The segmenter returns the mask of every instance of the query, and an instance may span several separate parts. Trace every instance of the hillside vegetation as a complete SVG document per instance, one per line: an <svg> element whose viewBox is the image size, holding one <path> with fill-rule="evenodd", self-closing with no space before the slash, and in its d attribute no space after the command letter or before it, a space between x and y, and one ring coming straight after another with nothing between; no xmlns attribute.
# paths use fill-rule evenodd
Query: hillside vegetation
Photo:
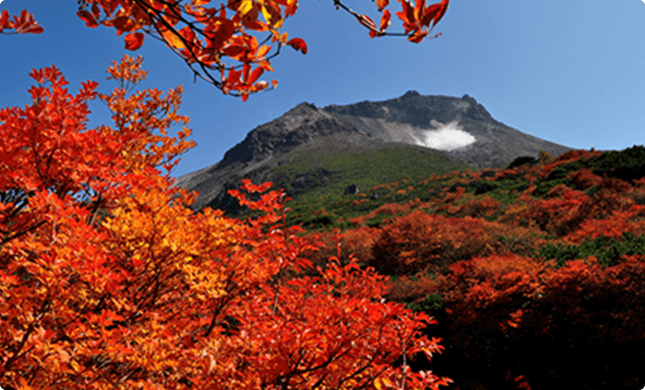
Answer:
<svg viewBox="0 0 645 390"><path fill-rule="evenodd" d="M283 189L296 200L288 205L293 210L289 215L290 224L298 224L315 228L338 226L343 222L335 220L342 216L354 216L382 204L405 199L395 194L394 200L386 191L368 191L380 183L391 183L401 179L402 175L408 177L424 178L429 171L438 174L447 174L454 171L468 169L469 167L453 160L445 153L411 145L391 143L379 148L367 147L354 147L350 150L324 143L313 149L299 153L286 164L274 168L275 186ZM369 192L372 202L362 208L352 203L356 198L343 196L346 188L351 185L356 185L363 193L360 197ZM328 218L324 208L333 209L334 214Z"/></svg>
<svg viewBox="0 0 645 390"><path fill-rule="evenodd" d="M619 152L571 151L554 159L544 152L539 159L518 158L507 169L457 170L447 174L422 177L422 169L433 164L421 155L396 156L387 162L394 172L410 172L406 177L378 183L378 177L392 178L386 172L369 170L369 159L357 160L350 174L363 192L344 196L340 185L330 184L287 203L292 209L288 221L310 229L306 237L320 239L327 244L308 256L318 266L339 253L344 262L353 252L362 264L390 276L389 298L434 316L439 321L428 332L443 337L448 351L434 359L430 368L455 380L452 389L641 389L645 383L645 183L645 147L637 146ZM331 158L325 166L333 172L336 159ZM388 159L387 153L372 158Z"/></svg>

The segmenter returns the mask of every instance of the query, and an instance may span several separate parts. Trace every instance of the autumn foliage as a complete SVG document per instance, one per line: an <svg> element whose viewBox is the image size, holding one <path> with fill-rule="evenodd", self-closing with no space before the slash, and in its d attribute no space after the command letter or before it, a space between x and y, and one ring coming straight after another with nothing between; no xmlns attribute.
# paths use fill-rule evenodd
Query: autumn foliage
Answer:
<svg viewBox="0 0 645 390"><path fill-rule="evenodd" d="M107 71L120 84L111 94L97 94L97 82L84 82L76 95L69 94L64 76L54 67L32 71L31 105L0 109L0 329L0 385L7 389L359 389L435 389L445 385L453 389L640 389L644 385L645 317L645 148L638 146L617 152L571 151L558 157L520 158L505 170L455 172L399 187L397 182L373 187L407 201L379 204L363 214L342 217L345 229L310 233L286 223L285 193L245 181L241 191L230 192L257 215L239 221L209 208L196 213L188 208L196 196L174 187L169 174L181 154L193 146L188 128L171 133L171 128L189 123L179 112L182 88L163 93L154 89L129 93L146 75L140 60L126 56ZM90 27L113 26L132 50L140 47L146 34L160 38L192 66L216 71L216 76L201 74L225 92L247 96L269 86L259 78L270 69L270 43L307 52L305 42L279 31L285 18L296 12L297 2L236 1L210 9L208 1L82 0L79 15ZM422 40L443 16L449 1L429 5L401 0L405 34L413 43ZM25 10L18 18L2 13L0 32L37 33L43 30ZM113 125L87 129L88 101L99 97L112 112ZM390 22L387 0L376 2L382 16L378 25L365 15L353 14L375 37L383 35ZM333 227L338 217L329 205L311 213ZM346 203L365 211L376 198L363 195ZM269 34L266 42L258 43L256 32ZM450 378L437 377L430 368Z"/></svg>
<svg viewBox="0 0 645 390"><path fill-rule="evenodd" d="M645 360L644 303L645 231L644 170L639 168L645 160L645 149L636 146L620 152L572 151L554 159L545 159L484 175L480 171L455 173L418 182L414 187L426 186L432 195L424 200L381 204L362 215L352 217L340 243L358 255L361 262L393 277L386 296L437 318L438 324L431 333L445 339L446 352L433 361L432 367L452 377L452 389L548 389L552 388L641 389L645 380L641 372ZM399 188L393 184L373 187L394 194ZM353 207L367 207L369 201Z"/></svg>
<svg viewBox="0 0 645 390"><path fill-rule="evenodd" d="M283 31L285 20L298 11L298 0L231 0L219 3L209 0L78 0L79 10L76 15L90 28L103 26L115 29L118 36L123 35L126 50L137 51L143 44L146 36L162 41L171 50L186 62L193 74L212 84L224 93L239 96L246 102L250 94L274 88L279 84L276 80L260 80L265 72L274 71L270 60L280 54L280 50L286 46L307 55L308 49L306 41L298 37L290 38L288 32ZM378 27L369 16L357 13L339 0L334 0L333 5L346 11L368 30L371 38L388 35L406 36L410 42L418 43L425 39L448 10L449 0L428 5L425 0L417 0L414 4L407 0L399 0L402 10L395 15L403 22L404 33L390 33L386 31L390 26L392 14L388 8L390 0L378 0L376 5L380 15ZM7 11L3 11L0 20L0 31L13 29L15 33L41 33L43 29L28 11L23 10L20 17L14 16L12 21Z"/></svg>
<svg viewBox="0 0 645 390"><path fill-rule="evenodd" d="M33 15L25 10L21 12L20 16L11 16L5 9L0 16L0 33L8 34L9 33L21 34L28 33L38 34L43 32L43 28L35 21Z"/></svg>
<svg viewBox="0 0 645 390"><path fill-rule="evenodd" d="M168 173L181 153L192 146L186 127L169 136L172 126L189 122L178 113L182 88L163 93L154 89L128 93L145 76L140 60L127 57L109 68L109 76L120 84L110 95L96 94L97 82L84 82L76 95L71 94L60 71L54 67L32 71L31 105L0 109L0 329L0 383L4 389L272 389L437 388L450 382L427 371L411 371L409 364L416 356L441 353L440 341L421 333L434 320L424 313L415 313L400 304L383 301L387 280L370 269L360 269L352 258L346 265L333 258L310 277L287 278L288 273L310 266L300 255L313 245L298 236L302 229L284 225L284 194L245 181L242 192L232 193L244 204L263 213L254 219L236 220L208 208L199 214L187 208L196 196L174 187ZM87 129L89 99L101 98L112 111L113 125Z"/></svg>
<svg viewBox="0 0 645 390"><path fill-rule="evenodd" d="M78 15L91 29L101 25L116 29L118 35L124 35L125 49L136 50L142 46L146 35L160 40L185 61L195 75L211 83L224 92L247 99L250 94L276 87L277 81L268 82L260 79L266 71L273 71L270 60L280 53L281 48L288 46L305 54L309 51L303 38L290 38L288 32L283 31L285 20L298 11L298 0L271 0L267 1L235 0L217 4L209 0L174 0L170 1L148 0L81 0ZM357 13L341 2L336 0L334 5L345 10L356 18L358 22L368 29L372 38L385 35L407 35L409 42L420 43L447 12L449 0L429 5L423 0L419 0L414 4L406 0L400 0L402 11L395 14L403 23L404 33L391 34L386 32L391 23L391 12L387 8L390 0L379 0L376 5L381 15L378 27L369 16Z"/></svg>

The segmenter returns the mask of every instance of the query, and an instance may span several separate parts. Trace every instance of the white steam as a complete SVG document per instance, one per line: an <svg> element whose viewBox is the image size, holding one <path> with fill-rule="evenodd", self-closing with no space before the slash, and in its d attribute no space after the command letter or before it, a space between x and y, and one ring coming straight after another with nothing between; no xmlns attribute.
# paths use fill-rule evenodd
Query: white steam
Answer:
<svg viewBox="0 0 645 390"><path fill-rule="evenodd" d="M434 130L428 130L424 131L420 134L420 138L414 137L416 144L425 147L434 149L450 151L467 146L476 142L476 138L470 134L461 129L456 122L452 122L445 125L440 125Z"/></svg>

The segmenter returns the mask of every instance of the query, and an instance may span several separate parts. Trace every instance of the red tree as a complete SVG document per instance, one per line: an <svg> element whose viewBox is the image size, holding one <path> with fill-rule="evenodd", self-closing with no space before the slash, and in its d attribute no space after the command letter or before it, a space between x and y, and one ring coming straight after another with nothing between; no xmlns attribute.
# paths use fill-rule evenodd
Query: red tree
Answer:
<svg viewBox="0 0 645 390"><path fill-rule="evenodd" d="M222 212L207 209L197 215L188 208L195 196L173 187L171 177L160 170L170 171L180 154L193 145L185 139L191 132L186 128L168 136L171 126L189 121L177 113L182 89L171 90L165 95L155 89L128 94L132 86L145 77L140 61L127 57L109 69L110 76L122 84L109 95L98 95L112 109L114 125L87 129L87 101L96 97L96 82L84 83L76 96L69 93L62 74L54 67L32 72L37 85L31 88L32 104L0 110L0 326L0 385L7 389L163 389L271 389L436 388L450 381L427 372L411 372L408 362L417 354L431 355L442 351L437 339L430 339L421 333L433 319L382 299L386 280L369 269L360 270L353 259L344 267L334 259L314 277L286 280L285 272L309 266L300 256L310 245L296 235L302 230L284 224L283 194L268 191L270 184L255 186L245 181L244 190L261 195L259 201L250 202L243 193L233 192L243 204L263 212L259 218L241 221L224 217ZM394 364L403 355L403 366Z"/></svg>

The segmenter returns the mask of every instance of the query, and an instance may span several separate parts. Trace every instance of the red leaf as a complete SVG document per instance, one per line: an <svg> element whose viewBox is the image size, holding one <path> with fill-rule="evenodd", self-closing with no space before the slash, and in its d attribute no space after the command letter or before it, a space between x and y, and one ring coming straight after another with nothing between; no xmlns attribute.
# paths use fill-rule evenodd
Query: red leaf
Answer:
<svg viewBox="0 0 645 390"><path fill-rule="evenodd" d="M101 12L99 6L95 3L93 3L91 9L92 13L95 19L99 19L100 17Z"/></svg>
<svg viewBox="0 0 645 390"><path fill-rule="evenodd" d="M220 51L224 45L232 36L235 30L235 26L230 20L220 17L211 17L204 31L205 34L208 38L208 47L216 51Z"/></svg>
<svg viewBox="0 0 645 390"><path fill-rule="evenodd" d="M429 26L431 22L435 25L439 22L446 12L449 4L449 0L442 0L442 3L436 3L427 8L422 18L421 24L425 26Z"/></svg>
<svg viewBox="0 0 645 390"><path fill-rule="evenodd" d="M229 71L229 75L226 81L226 83L230 85L234 85L239 83L239 81L240 77L242 73L243 72L232 69Z"/></svg>
<svg viewBox="0 0 645 390"><path fill-rule="evenodd" d="M243 80L247 80L249 79L250 71L251 67L250 64L246 63L243 66Z"/></svg>
<svg viewBox="0 0 645 390"><path fill-rule="evenodd" d="M440 3L436 3L427 8L422 18L421 23L422 25L427 26L431 23L435 16L437 15L441 8L441 4Z"/></svg>
<svg viewBox="0 0 645 390"><path fill-rule="evenodd" d="M417 21L421 20L422 16L423 16L423 12L425 8L425 0L414 0L416 1L415 12L415 18Z"/></svg>
<svg viewBox="0 0 645 390"><path fill-rule="evenodd" d="M86 22L86 27L93 28L94 28L100 25L99 24L91 13L85 10L80 10L82 11L77 12L77 14L80 18Z"/></svg>
<svg viewBox="0 0 645 390"><path fill-rule="evenodd" d="M256 31L266 31L270 28L264 23L258 20L253 20L246 24L246 28Z"/></svg>
<svg viewBox="0 0 645 390"><path fill-rule="evenodd" d="M16 21L16 24L23 25L27 23L29 15L30 15L26 10L22 10L20 16L20 17L18 21L14 16L14 20Z"/></svg>
<svg viewBox="0 0 645 390"><path fill-rule="evenodd" d="M290 16L294 15L298 8L298 1L296 0L290 0L287 5L284 12L285 12L285 18Z"/></svg>
<svg viewBox="0 0 645 390"><path fill-rule="evenodd" d="M23 33L31 33L38 34L43 32L44 30L41 26L36 23L35 23L23 30Z"/></svg>
<svg viewBox="0 0 645 390"><path fill-rule="evenodd" d="M264 70L260 66L253 71L247 81L248 84L252 84L263 74Z"/></svg>
<svg viewBox="0 0 645 390"><path fill-rule="evenodd" d="M300 50L303 54L307 54L308 50L306 43L303 39L299 38L293 38L287 42L287 46L288 45L292 46L295 50Z"/></svg>
<svg viewBox="0 0 645 390"><path fill-rule="evenodd" d="M402 4L405 4L404 10L406 14L406 18L409 24L417 24L417 21L416 16L414 12L414 9L410 3L406 0L404 0Z"/></svg>
<svg viewBox="0 0 645 390"><path fill-rule="evenodd" d="M138 49L142 46L144 39L144 34L139 32L135 32L137 33L128 33L124 39L126 44L125 47L127 50L131 50L133 51Z"/></svg>
<svg viewBox="0 0 645 390"><path fill-rule="evenodd" d="M136 25L134 21L128 17L126 16L121 16L114 19L113 24L114 27L123 32L127 32L132 31L136 29Z"/></svg>
<svg viewBox="0 0 645 390"><path fill-rule="evenodd" d="M0 19L0 31L1 33L4 28L11 28L9 17L10 16L7 10L3 10L2 15Z"/></svg>
<svg viewBox="0 0 645 390"><path fill-rule="evenodd" d="M0 19L0 26L4 26L7 22L10 16L10 15L7 10L3 10L2 13L2 15Z"/></svg>

